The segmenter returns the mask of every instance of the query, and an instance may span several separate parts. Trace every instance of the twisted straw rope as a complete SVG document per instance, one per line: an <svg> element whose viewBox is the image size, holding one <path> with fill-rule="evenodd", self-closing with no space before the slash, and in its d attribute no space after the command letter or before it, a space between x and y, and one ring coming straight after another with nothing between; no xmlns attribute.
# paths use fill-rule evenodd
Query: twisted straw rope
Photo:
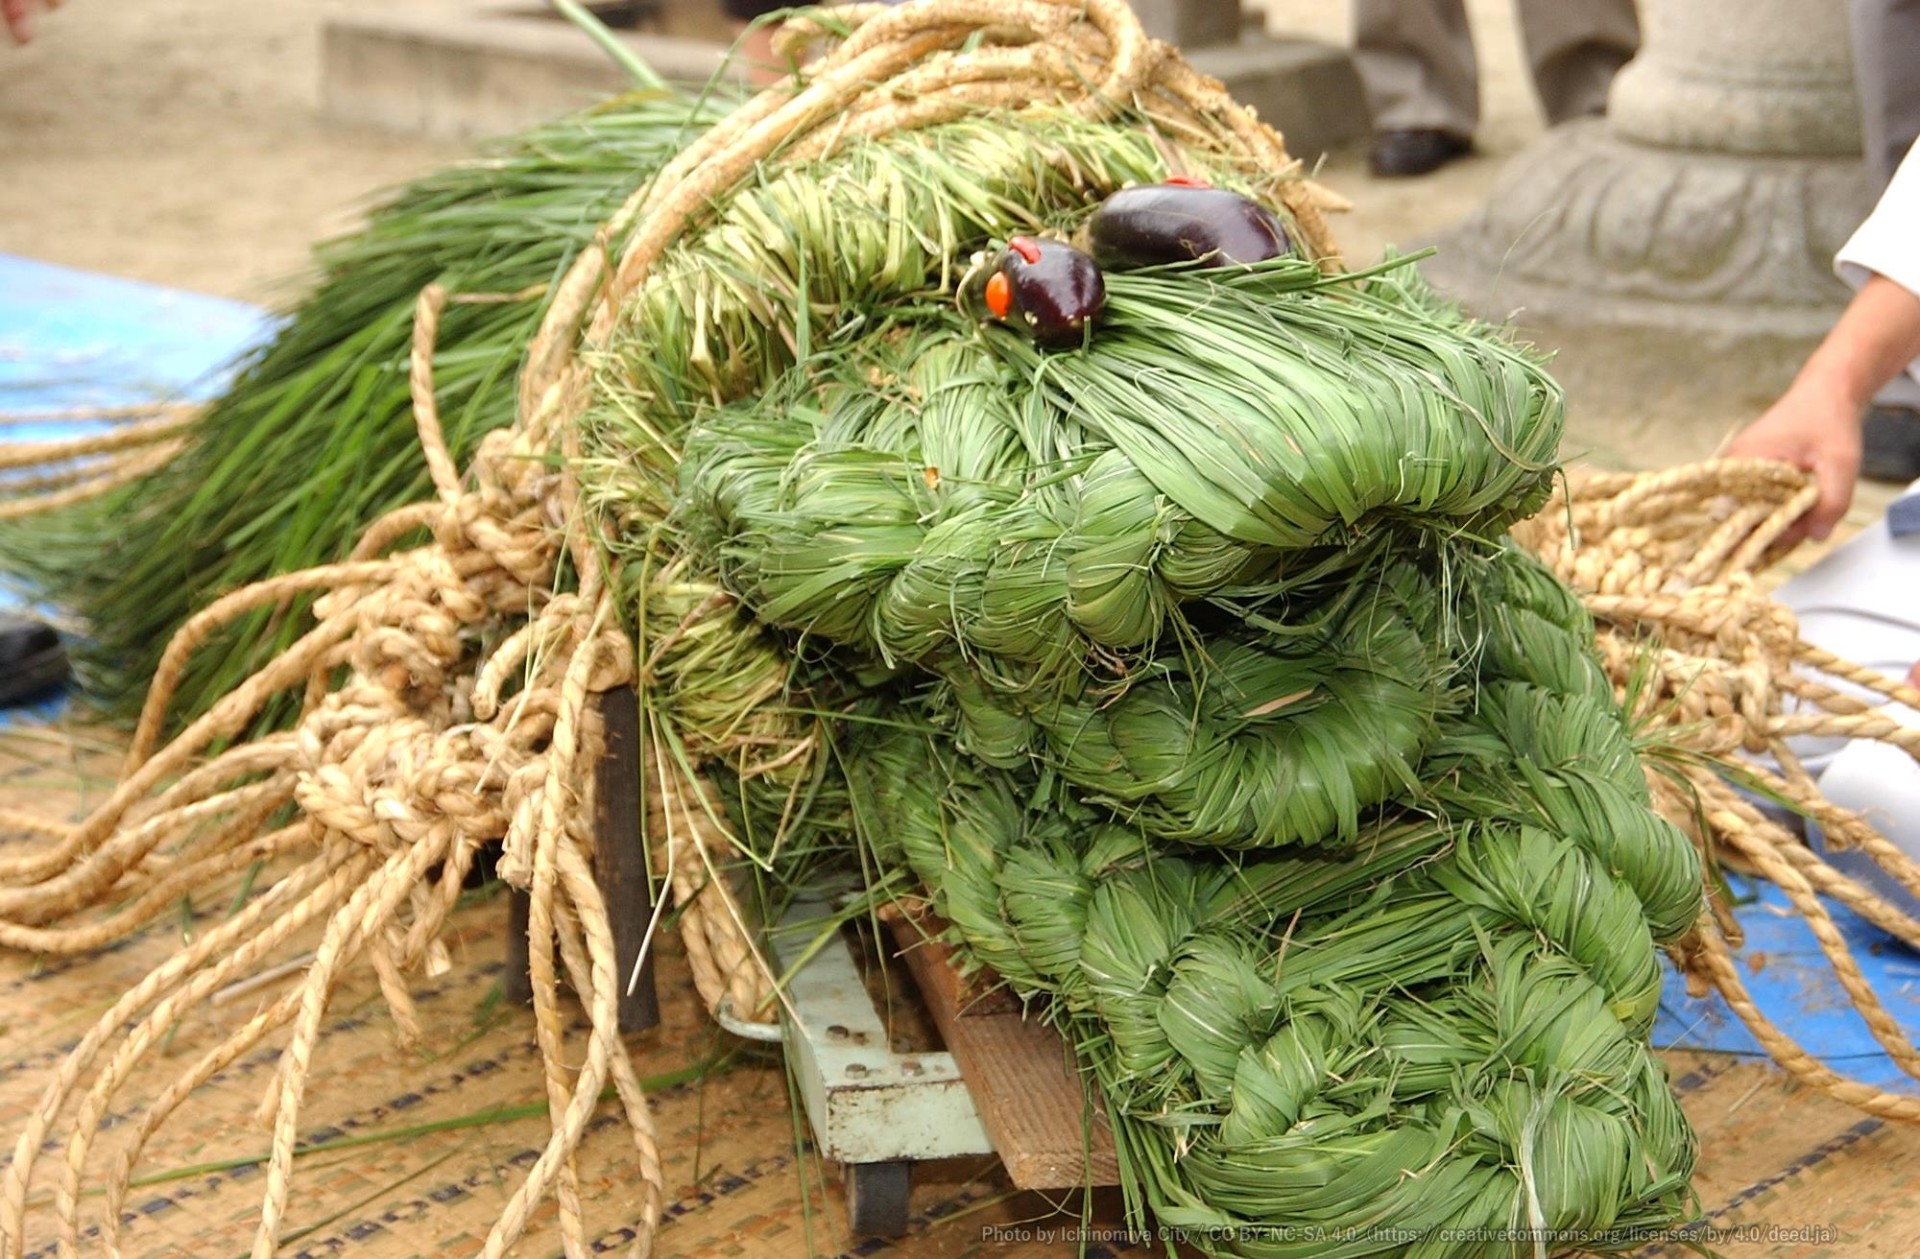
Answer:
<svg viewBox="0 0 1920 1259"><path fill-rule="evenodd" d="M186 404L155 404L149 407L62 411L0 416L0 426L45 422L87 421L112 425L106 431L53 442L30 441L0 443L0 472L27 474L0 477L0 521L57 511L101 496L156 472L181 452L200 409Z"/></svg>
<svg viewBox="0 0 1920 1259"><path fill-rule="evenodd" d="M1822 827L1833 848L1858 847L1909 890L1920 896L1920 867L1858 814L1827 802L1787 741L1802 736L1877 740L1920 758L1920 733L1828 683L1835 678L1889 701L1920 707L1920 693L1905 683L1841 659L1801 639L1793 613L1767 596L1756 577L1786 552L1780 539L1817 497L1809 476L1784 464L1720 460L1641 475L1598 475L1563 490L1515 533L1580 594L1595 617L1600 655L1622 696L1692 759L1652 779L1662 811L1707 850L1739 860L1779 886L1808 925L1850 1001L1875 1039L1902 1070L1920 1080L1920 1054L1871 989L1821 897L1831 897L1907 943L1920 945L1920 921L1827 863L1795 834L1754 806L1732 783L1755 782ZM1920 1121L1920 1098L1880 1090L1832 1072L1765 1017L1752 1002L1732 958L1742 939L1729 907L1715 900L1712 913L1674 953L1692 981L1713 985L1778 1064L1813 1088L1879 1117ZM1770 756L1778 772L1742 754Z"/></svg>
<svg viewBox="0 0 1920 1259"><path fill-rule="evenodd" d="M18 442L0 443L0 471L48 465L88 456L119 453L140 447L165 442L183 435L196 418L197 409L189 406L174 406L163 411L157 418L135 421L121 421L107 431L54 442Z"/></svg>
<svg viewBox="0 0 1920 1259"><path fill-rule="evenodd" d="M1171 136L1225 137L1238 158L1267 178L1295 170L1280 138L1146 35L1122 0L920 0L904 6L852 6L833 15L848 33L813 66L755 98L690 146L622 206L558 284L522 371L517 424L487 437L463 477L445 448L431 368L439 314L455 296L429 286L417 304L411 379L417 430L436 496L376 521L348 561L274 579L224 597L184 625L158 668L119 787L104 805L73 826L6 815L49 844L0 861L0 945L49 951L84 951L139 927L179 894L267 858L298 859L278 883L154 970L96 1021L50 1080L0 1176L0 1259L24 1253L27 1190L47 1135L81 1090L53 1206L62 1253L77 1251L88 1153L110 1104L145 1056L192 1010L233 982L275 974L277 961L318 933L311 964L279 985L260 1010L166 1086L117 1153L106 1183L105 1247L117 1254L120 1214L140 1150L196 1088L271 1033L292 1029L261 1109L274 1132L253 1256L272 1256L285 1224L300 1113L329 1001L343 973L369 961L403 1040L419 1035L405 975L448 963L437 939L481 844L503 843L502 875L530 892L530 967L552 1136L485 1240L483 1255L504 1255L547 1195L557 1198L562 1251L571 1259L588 1253L575 1156L604 1085L613 1083L642 1166L636 1255L647 1254L664 1204L664 1180L647 1106L616 1029L619 984L606 908L592 877L591 768L602 744L591 697L633 678L633 645L616 627L610 588L571 469L576 427L592 389L581 345L599 345L664 252L762 162L824 156L849 137L950 119L985 106L1061 105L1098 120L1135 108ZM746 1016L767 1010L771 983L714 850L726 841L718 804L702 780L651 736L644 753L660 845L702 998ZM165 745L159 735L184 666L207 636L245 612L315 593L313 629ZM28 483L37 494L99 489L178 436L173 417L60 449L61 458L108 457L74 479ZM1283 187L1308 249L1332 257L1320 213L1332 200L1297 179ZM304 712L294 731L228 746L276 694L303 692ZM563 970L587 1009L585 1056L569 1047L557 989ZM487 659L474 659L473 641L523 621ZM123 907L91 925L65 920L109 900ZM268 819L291 803L296 820L263 836ZM430 542L393 551L424 528Z"/></svg>

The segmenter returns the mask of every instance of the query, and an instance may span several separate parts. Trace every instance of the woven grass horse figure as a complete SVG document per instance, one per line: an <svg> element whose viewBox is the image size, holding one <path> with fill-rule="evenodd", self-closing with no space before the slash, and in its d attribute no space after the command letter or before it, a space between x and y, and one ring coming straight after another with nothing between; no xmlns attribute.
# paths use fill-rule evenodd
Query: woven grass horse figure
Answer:
<svg viewBox="0 0 1920 1259"><path fill-rule="evenodd" d="M1124 1150L1130 1203L1213 1252L1470 1255L1618 1244L1683 1209L1693 1140L1645 1043L1659 984L1653 949L1693 926L1702 885L1692 844L1657 817L1579 604L1503 536L1549 489L1560 395L1528 354L1433 303L1404 265L1342 276L1311 188L1274 135L1142 31L1119 0L917 0L894 9L852 5L791 24L790 47L824 51L794 78L729 112L649 173L553 289L520 369L517 413L460 471L444 441L434 380L436 330L459 296L429 285L415 307L412 408L435 497L376 521L347 558L228 595L191 621L162 660L121 789L95 814L0 869L0 944L43 951L94 948L161 912L181 890L266 858L276 878L229 922L197 939L107 1012L55 1074L0 1183L0 1232L17 1255L37 1156L57 1122L69 1124L53 1227L76 1245L90 1149L111 1099L184 1010L318 933L314 962L259 1014L170 1084L117 1149L101 1225L110 1248L140 1145L201 1083L267 1036L285 1035L257 1257L278 1246L310 1058L337 977L371 963L404 1039L420 1032L408 995L481 844L504 842L503 875L530 894L529 955L554 1134L485 1244L502 1254L551 1195L569 1254L585 1252L576 1147L610 1083L647 1168L640 1244L660 1218L661 1184L645 1103L617 1035L614 955L591 861L592 695L632 681L644 696L649 837L677 898L702 997L738 1017L766 1017L769 995L728 870L760 872L766 892L833 864L869 872L871 895L928 897L967 956L1028 996L1078 1043ZM1101 310L1041 346L1002 291L983 318L967 298L975 251L1002 277L1076 236L1110 193L1173 178L1239 194L1271 216L1289 251L1254 264L1111 271ZM225 621L315 594L305 634L161 747L170 697L199 641ZM299 696L293 727L231 744L277 696ZM556 989L563 973L585 1004L591 1031L571 1046Z"/></svg>

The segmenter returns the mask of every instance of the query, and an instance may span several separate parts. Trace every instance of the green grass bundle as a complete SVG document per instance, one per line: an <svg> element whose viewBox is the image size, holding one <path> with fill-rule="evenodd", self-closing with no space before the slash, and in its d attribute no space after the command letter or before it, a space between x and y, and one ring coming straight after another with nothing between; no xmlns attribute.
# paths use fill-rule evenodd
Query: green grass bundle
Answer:
<svg viewBox="0 0 1920 1259"><path fill-rule="evenodd" d="M1653 813L1619 713L1599 696L1524 682L1493 668L1476 679L1483 694L1510 691L1521 701L1448 716L1434 757L1397 805L1374 810L1352 855L1218 857L1167 844L1151 821L1131 824L1079 793L967 761L928 727L868 734L846 756L868 843L918 873L969 953L1025 996L1039 996L1098 1076L1128 1174L1161 1223L1187 1229L1203 1250L1255 1256L1518 1255L1577 1246L1624 1250L1686 1210L1693 1140L1646 1041L1661 987L1655 944L1687 929L1700 894L1692 847ZM1558 704L1564 741L1590 751L1589 787L1613 793L1623 833L1594 833L1569 822L1558 799L1565 768L1514 777L1539 704ZM1479 796L1503 802L1476 815L1462 805Z"/></svg>
<svg viewBox="0 0 1920 1259"><path fill-rule="evenodd" d="M267 342L242 360L234 380L195 423L184 452L162 470L109 496L51 515L0 524L0 557L9 573L86 625L75 654L89 697L112 715L133 713L173 631L211 599L258 580L344 558L370 521L423 495L430 487L416 437L407 377L414 306L421 287L437 281L457 296L441 323L434 371L443 422L454 457L464 460L485 433L512 421L520 360L546 308L547 289L632 189L726 111L725 99L702 103L677 93L640 91L503 143L498 153L421 178L373 210L366 226L316 250L317 279ZM298 636L301 617L266 609L229 628L191 660L176 703L176 720L195 717ZM102 564L102 537L140 537Z"/></svg>
<svg viewBox="0 0 1920 1259"><path fill-rule="evenodd" d="M825 873L857 872L873 898L926 895L965 959L1015 988L1074 1042L1112 1122L1135 1222L1149 1213L1215 1255L1474 1256L1587 1246L1608 1249L1685 1211L1694 1142L1646 1042L1660 985L1655 946L1690 929L1702 896L1694 849L1656 814L1580 606L1502 536L1546 496L1561 428L1560 393L1531 355L1434 300L1405 260L1352 276L1300 255L1249 267L1169 267L1109 276L1106 313L1081 346L1044 352L1014 328L980 324L956 293L971 256L1018 232L1069 235L1108 192L1187 171L1270 198L1219 138L1033 109L853 137L826 158L764 164L710 202L625 299L589 358L593 403L578 425L576 466L635 647L650 736L672 764L705 774L767 899ZM427 282L487 300L449 305L434 356L439 402L456 459L514 415L516 375L551 284L615 206L724 110L653 93L529 134L501 158L421 182L324 255L322 284L207 414L192 452L164 474L95 508L0 537L97 627L93 674L106 689L147 669L186 609L244 581L342 556L365 521L424 490L406 383L414 295ZM191 716L299 630L300 617L263 612L196 659L178 710ZM153 542L130 568L75 577L68 557L103 519L146 529Z"/></svg>
<svg viewBox="0 0 1920 1259"><path fill-rule="evenodd" d="M407 368L415 290L435 281L453 293L433 362L450 453L420 424L433 473L433 537L334 581L311 618L264 612L197 659L181 711L197 712L263 653L305 634L55 846L0 871L29 940L72 880L150 914L166 884L247 856L267 813L286 810L294 872L174 961L91 1032L50 1089L54 1112L120 1032L112 1063L132 1062L178 1015L319 917L327 924L311 970L189 1072L188 1088L291 1023L257 1251L278 1245L307 1060L343 961L371 951L397 1018L411 1020L394 968L424 966L468 864L488 842L531 897L528 944L556 1130L492 1235L503 1250L550 1191L574 1248L587 1244L569 1181L595 1096L613 1084L641 1154L643 1240L666 1192L618 1036L615 967L581 790L598 745L589 695L633 681L643 700L644 823L672 882L702 998L751 1017L760 1002L739 912L713 873L727 839L767 905L824 876L931 905L966 965L990 971L1069 1037L1114 1129L1131 1223L1179 1228L1205 1254L1454 1257L1627 1249L1686 1210L1695 1142L1647 1042L1661 982L1656 949L1693 928L1703 889L1691 843L1658 815L1580 606L1504 536L1548 491L1562 398L1530 354L1433 300L1406 261L1340 274L1280 142L1146 35L1120 0L975 6L928 1L804 19L858 27L796 82L724 111L656 93L524 137L502 160L422 182L331 254L322 286L209 413L191 454L101 511L150 542L136 566L79 584L111 667L138 670L187 606L242 580L338 556L371 514L427 488L414 448ZM1182 174L1261 197L1295 253L1249 266L1171 265L1108 276L1105 311L1079 338L977 319L965 280L976 251L1069 257L1011 234L1073 235L1109 193ZM273 687L306 702L297 734L231 742ZM84 1107L66 1158L65 1229L101 1109ZM17 1218L45 1130L27 1128L0 1215ZM607 260L582 248L617 202L637 215ZM565 973L593 1028L574 1041L553 998ZM170 834L187 863L140 885L144 859ZM564 264L567 294L527 345Z"/></svg>
<svg viewBox="0 0 1920 1259"><path fill-rule="evenodd" d="M1454 669L1430 643L1438 600L1431 589L1397 590L1361 579L1359 598L1302 632L1219 630L1188 646L1130 660L1127 679L1043 689L1025 697L977 685L963 667L949 681L959 719L956 736L962 748L987 764L1012 768L1037 758L1064 780L1165 839L1242 846L1353 844L1363 811L1415 786L1414 767L1435 735L1435 716L1453 704Z"/></svg>
<svg viewBox="0 0 1920 1259"><path fill-rule="evenodd" d="M1150 646L1179 621L1181 605L1251 585L1268 595L1329 554L1361 555L1384 534L1469 528L1493 532L1543 499L1559 434L1559 395L1532 361L1431 306L1406 276L1395 271L1336 296L1313 263L1295 259L1230 273L1113 275L1097 345L1085 353L1044 356L1016 332L974 332L957 313L913 311L912 335L881 339L869 361L855 349L825 351L820 369L787 377L785 391L699 419L683 453L682 480L703 545L766 621L914 663L956 651L1007 660L1020 677L1082 662L1090 652Z"/></svg>
<svg viewBox="0 0 1920 1259"><path fill-rule="evenodd" d="M758 388L805 350L805 345L845 312L872 309L898 295L950 293L972 250L991 237L1046 230L1107 191L1166 173L1166 153L1147 133L1092 124L1063 113L1035 122L986 117L848 146L834 158L826 178L814 165L776 167L718 209L714 221L670 255L631 302L612 348L621 354L632 392L655 408L733 397ZM1208 174L1238 180L1208 163Z"/></svg>
<svg viewBox="0 0 1920 1259"><path fill-rule="evenodd" d="M624 572L689 574L739 603L729 623L776 707L833 746L807 781L766 780L734 759L713 776L769 894L836 865L859 870L876 901L923 888L963 956L1044 1010L1077 1047L1114 1124L1131 1203L1215 1254L1458 1256L1623 1247L1686 1210L1694 1141L1646 1041L1661 983L1656 946L1690 929L1702 899L1693 847L1657 814L1577 600L1503 540L1507 524L1537 508L1555 471L1561 396L1531 356L1432 299L1405 262L1349 277L1296 257L1248 268L1170 268L1109 276L1106 315L1082 346L1047 352L956 302L957 257L1039 224L1069 233L1101 191L1013 161L985 171L975 200L948 160L993 138L1085 171L1158 177L1134 129L1007 119L857 142L845 156L760 173L667 254L627 304L597 368L580 467ZM655 735L696 751L716 744L709 686L685 670L647 692ZM679 651L679 626L708 624L641 576L627 588L642 660Z"/></svg>

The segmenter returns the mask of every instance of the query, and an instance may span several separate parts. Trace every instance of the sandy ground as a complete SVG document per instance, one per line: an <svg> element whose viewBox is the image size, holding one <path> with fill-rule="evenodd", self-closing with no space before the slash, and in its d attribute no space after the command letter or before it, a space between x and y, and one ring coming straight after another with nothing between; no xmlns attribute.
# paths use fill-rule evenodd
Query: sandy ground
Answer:
<svg viewBox="0 0 1920 1259"><path fill-rule="evenodd" d="M39 38L22 50L0 47L0 250L256 301L275 293L275 282L300 268L311 241L350 225L370 192L459 155L453 146L331 127L316 118L320 20L343 7L337 0L138 0L73 0L44 20Z"/></svg>

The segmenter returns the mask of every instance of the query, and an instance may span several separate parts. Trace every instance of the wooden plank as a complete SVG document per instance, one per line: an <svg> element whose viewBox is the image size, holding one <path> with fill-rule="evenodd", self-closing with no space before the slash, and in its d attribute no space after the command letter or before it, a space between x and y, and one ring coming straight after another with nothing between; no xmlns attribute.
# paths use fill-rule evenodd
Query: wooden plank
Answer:
<svg viewBox="0 0 1920 1259"><path fill-rule="evenodd" d="M530 895L521 889L510 887L508 891L508 916L505 945L504 969L502 974L503 1000L509 1005L521 1007L530 1005L532 1000L528 937L530 908Z"/></svg>
<svg viewBox="0 0 1920 1259"><path fill-rule="evenodd" d="M964 1077L982 1121L1014 1185L1022 1189L1059 1189L1118 1184L1119 1172L1110 1130L1096 1095L1084 1087L1073 1054L1051 1027L1023 1017L1017 1003L988 1010L982 1001L965 1002L966 987L932 937L940 924L895 918L889 923L896 943L919 984L923 998Z"/></svg>
<svg viewBox="0 0 1920 1259"><path fill-rule="evenodd" d="M1021 1004L991 970L965 975L953 964L951 949L941 938L948 925L924 908L910 908L898 902L882 906L879 917L887 923L902 957L909 961L927 964L924 976L919 968L914 973L930 1006L934 1003L929 984L937 988L938 1001L965 1017L1022 1012Z"/></svg>
<svg viewBox="0 0 1920 1259"><path fill-rule="evenodd" d="M635 964L653 909L646 854L641 834L641 796L637 694L630 686L602 694L598 699L606 744L595 771L595 831L594 874L606 903L615 944L616 970L623 986ZM503 993L506 1003L523 1006L532 1000L527 934L531 900L525 890L510 888ZM622 992L618 1004L618 1028L624 1035L650 1030L661 1023L651 956L646 958L632 993Z"/></svg>
<svg viewBox="0 0 1920 1259"><path fill-rule="evenodd" d="M614 940L617 972L622 989L618 1005L618 1028L624 1035L649 1030L661 1023L651 955L646 958L631 992L624 989L640 951L654 907L641 826L640 738L637 694L631 686L606 692L599 697L605 746L595 772L595 878L605 899Z"/></svg>

